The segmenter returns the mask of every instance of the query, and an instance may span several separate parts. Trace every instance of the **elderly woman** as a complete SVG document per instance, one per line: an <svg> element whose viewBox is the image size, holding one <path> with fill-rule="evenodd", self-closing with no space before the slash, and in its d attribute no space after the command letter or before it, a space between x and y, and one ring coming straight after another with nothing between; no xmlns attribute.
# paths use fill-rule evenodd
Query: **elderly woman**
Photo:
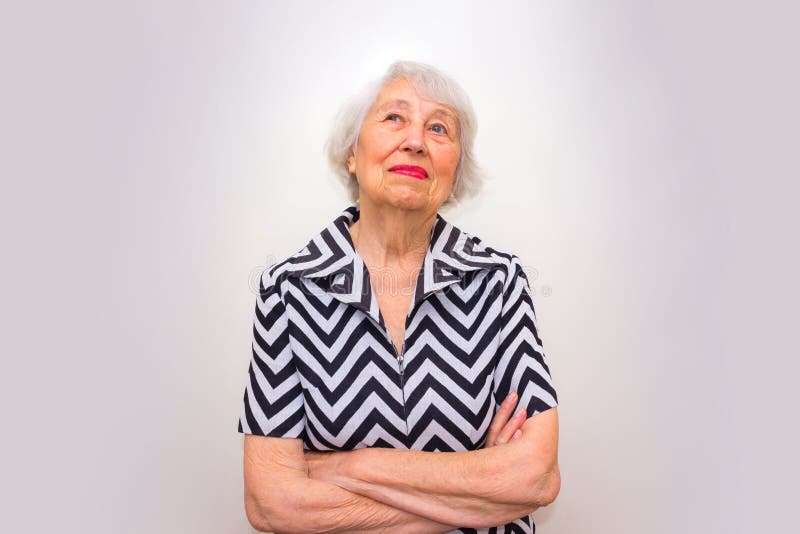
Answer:
<svg viewBox="0 0 800 534"><path fill-rule="evenodd" d="M428 65L399 61L375 84L344 108L327 148L333 164L348 185L353 203L299 252L263 271L255 312L253 351L238 431L244 433L245 508L250 523L260 531L287 532L535 532L530 513L552 502L559 492L557 399L538 333L529 283L516 255L494 249L445 221L438 209L477 192L481 177L471 154L477 125L468 99L456 82Z"/></svg>

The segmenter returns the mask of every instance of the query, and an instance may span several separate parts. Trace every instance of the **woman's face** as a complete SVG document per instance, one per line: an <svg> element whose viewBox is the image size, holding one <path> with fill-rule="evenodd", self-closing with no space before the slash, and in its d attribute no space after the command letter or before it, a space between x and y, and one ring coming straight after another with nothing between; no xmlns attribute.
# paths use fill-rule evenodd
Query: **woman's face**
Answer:
<svg viewBox="0 0 800 534"><path fill-rule="evenodd" d="M403 209L436 211L451 193L461 152L459 126L455 113L447 107L434 101L422 98L407 80L399 79L385 86L365 117L356 147L348 159L348 170L357 176L361 198L368 196L374 203L385 203Z"/></svg>

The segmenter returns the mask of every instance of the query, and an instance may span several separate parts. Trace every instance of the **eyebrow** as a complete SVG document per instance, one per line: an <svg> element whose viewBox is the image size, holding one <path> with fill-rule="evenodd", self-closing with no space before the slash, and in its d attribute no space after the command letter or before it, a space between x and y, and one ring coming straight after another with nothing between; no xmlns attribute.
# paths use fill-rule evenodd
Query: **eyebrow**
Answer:
<svg viewBox="0 0 800 534"><path fill-rule="evenodd" d="M394 99L385 103L378 108L378 111L382 111L388 108L393 107L397 107L401 108L406 109L410 107L410 103L403 99ZM432 114L432 116L442 116L451 119L457 123L458 123L457 116L450 111L445 108L439 107Z"/></svg>

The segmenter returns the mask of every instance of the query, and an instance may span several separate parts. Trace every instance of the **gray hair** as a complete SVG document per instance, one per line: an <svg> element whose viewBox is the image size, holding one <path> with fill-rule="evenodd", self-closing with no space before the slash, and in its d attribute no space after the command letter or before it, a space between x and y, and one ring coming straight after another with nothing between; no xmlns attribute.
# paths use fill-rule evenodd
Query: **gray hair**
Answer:
<svg viewBox="0 0 800 534"><path fill-rule="evenodd" d="M477 130L477 121L469 98L457 82L431 65L408 61L398 61L392 64L381 79L372 82L342 106L336 117L333 129L325 145L325 151L332 169L337 177L346 186L351 201L355 202L358 198L358 183L355 175L349 172L346 161L357 142L364 119L383 88L397 79L404 79L410 82L422 97L445 105L454 111L459 121L461 154L457 169L452 193L441 206L450 206L468 198L473 198L481 191L485 175L474 159L473 146Z"/></svg>

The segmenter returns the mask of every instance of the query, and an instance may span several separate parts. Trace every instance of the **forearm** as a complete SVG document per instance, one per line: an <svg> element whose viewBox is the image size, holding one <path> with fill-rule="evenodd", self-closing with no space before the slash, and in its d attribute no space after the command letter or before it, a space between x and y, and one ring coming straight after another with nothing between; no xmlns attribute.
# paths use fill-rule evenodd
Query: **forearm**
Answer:
<svg viewBox="0 0 800 534"><path fill-rule="evenodd" d="M376 533L385 531L414 533L418 532L441 533L457 528L374 500L368 497L356 494L330 483L309 479L297 479L290 488L284 486L280 489L286 492L286 499L276 509L267 512L267 529L277 533L291 532L330 533L346 532L361 533Z"/></svg>
<svg viewBox="0 0 800 534"><path fill-rule="evenodd" d="M439 522L474 527L493 526L521 517L554 500L561 486L557 462L557 411L552 409L528 419L523 426L521 438L501 445L475 451L455 452L435 452L382 448L366 448L345 452L306 454L309 476L314 479L330 482L355 493Z"/></svg>
<svg viewBox="0 0 800 534"><path fill-rule="evenodd" d="M439 522L479 528L499 525L526 515L537 509L525 499L527 492L518 485L527 483L513 473L514 454L508 450L509 445L465 452L449 453L380 448L365 448L354 451L331 453L337 457L323 472L316 474L312 468L311 477L331 482L349 491L389 505Z"/></svg>

